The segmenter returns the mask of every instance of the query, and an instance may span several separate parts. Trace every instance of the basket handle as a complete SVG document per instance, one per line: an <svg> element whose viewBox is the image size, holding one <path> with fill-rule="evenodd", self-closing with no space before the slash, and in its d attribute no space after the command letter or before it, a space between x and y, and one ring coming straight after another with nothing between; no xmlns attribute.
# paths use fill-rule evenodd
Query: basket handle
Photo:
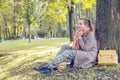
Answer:
<svg viewBox="0 0 120 80"><path fill-rule="evenodd" d="M107 50L108 47L111 51L111 47L107 46L106 47L105 45L104 50Z"/></svg>

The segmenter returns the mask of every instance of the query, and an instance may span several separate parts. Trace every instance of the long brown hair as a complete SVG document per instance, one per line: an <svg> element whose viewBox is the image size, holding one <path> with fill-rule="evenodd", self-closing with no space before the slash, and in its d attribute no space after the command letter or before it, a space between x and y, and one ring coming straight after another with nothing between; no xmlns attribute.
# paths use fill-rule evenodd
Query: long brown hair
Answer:
<svg viewBox="0 0 120 80"><path fill-rule="evenodd" d="M80 18L79 20L83 20L83 22L86 26L90 28L90 31L94 31L94 27L92 23L89 19L84 18Z"/></svg>

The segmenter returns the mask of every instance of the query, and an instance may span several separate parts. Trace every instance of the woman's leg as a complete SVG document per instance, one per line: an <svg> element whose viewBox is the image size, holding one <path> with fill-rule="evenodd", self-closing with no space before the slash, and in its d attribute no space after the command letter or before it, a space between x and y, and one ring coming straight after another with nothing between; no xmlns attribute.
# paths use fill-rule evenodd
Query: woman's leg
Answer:
<svg viewBox="0 0 120 80"><path fill-rule="evenodd" d="M57 56L62 53L66 50L72 50L72 47L68 45L63 45L59 51L58 52L56 56Z"/></svg>
<svg viewBox="0 0 120 80"><path fill-rule="evenodd" d="M76 50L64 50L63 52L58 55L52 60L48 61L49 66L52 68L62 62L63 62L68 59L74 59L77 52Z"/></svg>
<svg viewBox="0 0 120 80"><path fill-rule="evenodd" d="M51 73L52 70L55 70L55 66L56 66L60 63L68 59L74 59L77 52L77 50L64 50L63 52L58 55L52 60L49 61L44 65L40 67L34 68L34 70L41 71L39 70L43 70L44 75L45 74L47 74Z"/></svg>
<svg viewBox="0 0 120 80"><path fill-rule="evenodd" d="M72 47L68 45L63 45L62 47L58 52L56 56L57 56L63 52L63 51L68 50L72 50ZM71 59L70 64L65 65L71 67L74 65L74 59Z"/></svg>
<svg viewBox="0 0 120 80"><path fill-rule="evenodd" d="M52 68L57 68L57 64L63 61L64 61L64 58L65 60L68 54L68 57L73 55L71 55L73 53L72 50L72 48L71 46L67 45L63 45L62 47L58 52L56 56L53 60L51 60L47 63L45 63L42 65L38 67L34 68L34 70L38 70L39 71L44 69L48 67L46 66L50 66ZM69 55L68 51L69 53L70 52L70 55ZM68 50L71 50L72 51L70 51Z"/></svg>

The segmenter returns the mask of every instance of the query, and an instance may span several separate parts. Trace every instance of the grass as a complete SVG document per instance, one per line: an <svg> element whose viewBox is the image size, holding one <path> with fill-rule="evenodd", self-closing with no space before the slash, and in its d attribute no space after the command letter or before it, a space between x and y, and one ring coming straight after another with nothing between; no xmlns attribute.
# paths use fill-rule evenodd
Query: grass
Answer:
<svg viewBox="0 0 120 80"><path fill-rule="evenodd" d="M9 79L12 80L17 80L15 79L19 80L18 76L19 77L22 78L23 75L24 77L24 73L27 74L34 72L32 69L32 67L36 65L37 62L46 61L52 58L53 57L54 57L58 47L63 46L61 45L69 43L69 39L65 38L56 38L52 39L42 39L32 40L31 43L27 43L29 42L26 40L7 41L2 41L4 42L0 43L0 49L1 55L3 52L4 56L3 54L0 58L0 80L2 79L3 80ZM26 76L23 78L27 78ZM4 54L5 53L7 52L7 54Z"/></svg>
<svg viewBox="0 0 120 80"><path fill-rule="evenodd" d="M42 63L52 59L56 54L60 48L61 45L69 43L69 40L65 38L63 39L59 38L61 39L54 39L48 40L50 39L44 39L34 40L30 43L29 44L27 40L9 41L0 43L1 46L2 44L4 48L10 48L8 49L1 49L0 47L0 49L4 54L4 50L9 52L9 54L5 55L0 57L0 80L120 80L120 65L112 66L97 66L86 69L69 68L65 66L68 62L65 62L59 65L59 69L62 68L64 68L60 71L54 71L49 75L45 75L40 72L34 71L33 68L34 67L41 65ZM26 48L25 48L25 46L29 46ZM9 46L12 45L12 47ZM24 49L28 49L26 50ZM19 45L16 45L17 44ZM20 49L17 49L18 48Z"/></svg>
<svg viewBox="0 0 120 80"><path fill-rule="evenodd" d="M44 39L40 38L40 39L31 40L31 43L28 42L28 40L12 40L4 41L1 43L0 44L0 52L7 52L16 51L30 49L34 47L41 46L53 46L51 45L57 46L61 46L62 44L63 43L68 42L69 44L69 39L67 38L56 38L52 39L54 38L50 39Z"/></svg>

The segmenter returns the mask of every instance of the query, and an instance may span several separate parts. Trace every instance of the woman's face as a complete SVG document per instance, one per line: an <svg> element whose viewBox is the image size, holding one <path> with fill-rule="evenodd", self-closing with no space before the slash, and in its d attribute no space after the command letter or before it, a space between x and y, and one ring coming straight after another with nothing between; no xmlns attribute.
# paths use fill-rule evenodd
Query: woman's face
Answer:
<svg viewBox="0 0 120 80"><path fill-rule="evenodd" d="M79 30L83 30L83 29L85 26L84 22L82 21L84 20L79 20L77 24L78 31Z"/></svg>
<svg viewBox="0 0 120 80"><path fill-rule="evenodd" d="M86 33L89 29L90 31L89 27L88 27L85 25L83 20L79 20L77 24L77 26L78 30L82 30L84 32L82 33Z"/></svg>

